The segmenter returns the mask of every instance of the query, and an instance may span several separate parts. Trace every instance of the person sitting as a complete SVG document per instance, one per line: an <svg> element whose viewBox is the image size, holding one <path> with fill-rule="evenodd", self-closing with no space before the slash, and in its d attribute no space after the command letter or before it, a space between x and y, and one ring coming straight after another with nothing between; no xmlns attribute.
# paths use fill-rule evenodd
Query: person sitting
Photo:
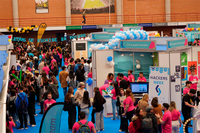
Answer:
<svg viewBox="0 0 200 133"><path fill-rule="evenodd" d="M143 119L147 118L151 118L152 122L152 126L154 126L150 129L152 130L145 129L143 126L143 132L148 133L158 133L158 129L157 118L155 115L154 113L153 115L153 107L148 106L147 108L146 106L146 116L143 117Z"/></svg>
<svg viewBox="0 0 200 133"><path fill-rule="evenodd" d="M139 75L137 82L146 82L146 78L143 76L143 72L140 72Z"/></svg>
<svg viewBox="0 0 200 133"><path fill-rule="evenodd" d="M76 133L80 132L78 133L87 132L91 132L96 133L96 131L93 123L92 122L88 122L86 119L86 117L85 112L80 112L79 115L80 121L76 122L73 126L72 129L72 133ZM90 131L85 131L85 127L84 129L83 125L87 126L89 129L88 130Z"/></svg>
<svg viewBox="0 0 200 133"><path fill-rule="evenodd" d="M142 109L138 108L137 108L135 112L135 116L131 118L133 119L131 119L132 121L129 126L128 129L130 133L143 133L142 127L142 123L143 113Z"/></svg>

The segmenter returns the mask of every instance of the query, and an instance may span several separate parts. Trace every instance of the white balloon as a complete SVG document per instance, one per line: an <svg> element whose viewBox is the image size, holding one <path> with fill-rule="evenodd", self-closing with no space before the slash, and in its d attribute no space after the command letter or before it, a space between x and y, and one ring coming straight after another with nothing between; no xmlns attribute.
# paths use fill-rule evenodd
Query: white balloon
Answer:
<svg viewBox="0 0 200 133"><path fill-rule="evenodd" d="M109 46L105 46L105 49L109 49Z"/></svg>
<svg viewBox="0 0 200 133"><path fill-rule="evenodd" d="M110 65L110 62L107 61L106 64L109 65Z"/></svg>
<svg viewBox="0 0 200 133"><path fill-rule="evenodd" d="M108 42L108 45L112 45L112 42Z"/></svg>
<svg viewBox="0 0 200 133"><path fill-rule="evenodd" d="M89 46L93 49L94 47L93 43L92 45Z"/></svg>
<svg viewBox="0 0 200 133"><path fill-rule="evenodd" d="M92 48L89 48L90 53L92 50Z"/></svg>
<svg viewBox="0 0 200 133"><path fill-rule="evenodd" d="M138 63L136 66L137 69L140 69L141 67L140 63L139 65Z"/></svg>
<svg viewBox="0 0 200 133"><path fill-rule="evenodd" d="M110 66L114 66L115 63L112 61L110 62Z"/></svg>

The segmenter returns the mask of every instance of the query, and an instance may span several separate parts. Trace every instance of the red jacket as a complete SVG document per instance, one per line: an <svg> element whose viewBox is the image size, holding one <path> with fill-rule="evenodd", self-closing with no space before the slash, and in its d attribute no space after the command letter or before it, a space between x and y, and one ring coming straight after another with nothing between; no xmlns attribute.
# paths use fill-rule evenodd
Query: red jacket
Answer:
<svg viewBox="0 0 200 133"><path fill-rule="evenodd" d="M130 133L142 133L142 125L141 125L142 124L142 119L139 119L138 117L134 116L134 118L131 118L134 119L129 125L128 129ZM135 119L134 118L135 118Z"/></svg>

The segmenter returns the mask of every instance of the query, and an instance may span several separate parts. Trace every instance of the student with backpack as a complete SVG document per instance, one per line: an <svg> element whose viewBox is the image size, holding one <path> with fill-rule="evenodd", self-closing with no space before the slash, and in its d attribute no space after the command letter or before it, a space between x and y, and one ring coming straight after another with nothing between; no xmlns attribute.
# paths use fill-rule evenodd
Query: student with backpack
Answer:
<svg viewBox="0 0 200 133"><path fill-rule="evenodd" d="M24 86L20 86L19 89L19 93L16 100L15 104L18 111L19 118L20 122L20 127L16 129L20 130L23 130L23 122L25 125L25 129L28 129L27 122L28 106L28 96L23 92L24 88Z"/></svg>
<svg viewBox="0 0 200 133"><path fill-rule="evenodd" d="M59 98L58 88L57 87L53 82L51 79L48 80L49 86L47 86L47 93L51 92L53 100L54 99L55 100Z"/></svg>
<svg viewBox="0 0 200 133"><path fill-rule="evenodd" d="M68 66L67 67L67 68L69 72L72 71L73 71L74 74L74 72L75 65L73 64L74 62L74 60L75 59L71 58Z"/></svg>
<svg viewBox="0 0 200 133"><path fill-rule="evenodd" d="M146 106L146 116L144 116L142 122L142 126L143 132L148 133L158 133L158 129L157 118L153 113L153 107L148 106L147 108Z"/></svg>
<svg viewBox="0 0 200 133"><path fill-rule="evenodd" d="M73 126L72 131L72 133L93 133L91 132L96 133L96 131L93 123L92 122L88 122L86 119L86 116L84 112L80 112L79 116L80 120L81 121L76 122Z"/></svg>
<svg viewBox="0 0 200 133"><path fill-rule="evenodd" d="M142 109L138 108L137 108L135 112L135 116L131 118L133 119L131 119L132 121L129 126L128 129L130 133L143 133L142 126L141 127L142 123L143 113ZM127 130L126 133L128 133Z"/></svg>
<svg viewBox="0 0 200 133"><path fill-rule="evenodd" d="M71 69L69 72L69 76L67 78L68 84L70 88L71 86L74 90L77 86L76 81L76 77Z"/></svg>
<svg viewBox="0 0 200 133"><path fill-rule="evenodd" d="M15 123L17 122L17 117L16 112L17 110L16 109L15 102L17 97L16 96L16 92L13 88L11 91L11 94L9 98L8 99L8 106L9 116L12 117Z"/></svg>

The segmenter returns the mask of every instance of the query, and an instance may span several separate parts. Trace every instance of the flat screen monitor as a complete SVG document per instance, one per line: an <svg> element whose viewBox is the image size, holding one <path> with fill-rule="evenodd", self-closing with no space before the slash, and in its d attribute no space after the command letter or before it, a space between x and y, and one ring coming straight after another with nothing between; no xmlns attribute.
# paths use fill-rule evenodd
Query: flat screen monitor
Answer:
<svg viewBox="0 0 200 133"><path fill-rule="evenodd" d="M79 51L86 50L86 45L85 47L86 43L76 43L76 51Z"/></svg>
<svg viewBox="0 0 200 133"><path fill-rule="evenodd" d="M133 94L139 94L148 93L149 89L149 83L147 82L132 82L131 84L130 82L130 87Z"/></svg>

